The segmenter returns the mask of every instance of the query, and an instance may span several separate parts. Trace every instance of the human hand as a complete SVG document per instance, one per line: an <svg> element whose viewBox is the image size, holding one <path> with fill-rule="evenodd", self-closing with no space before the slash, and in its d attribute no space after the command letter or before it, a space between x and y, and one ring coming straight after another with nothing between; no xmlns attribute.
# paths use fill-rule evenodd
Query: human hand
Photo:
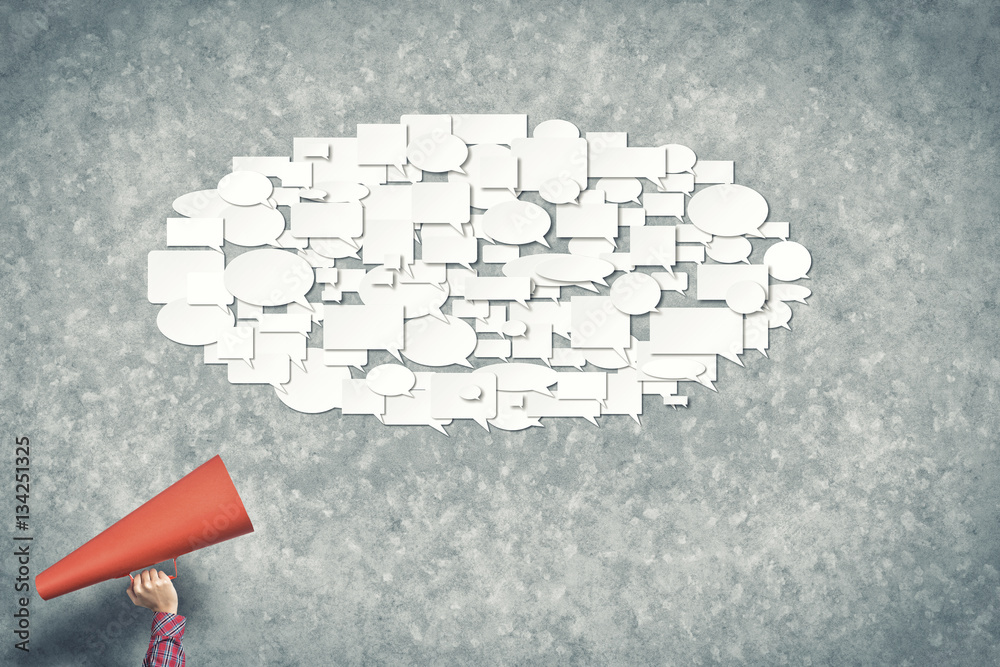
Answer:
<svg viewBox="0 0 1000 667"><path fill-rule="evenodd" d="M169 576L162 572L154 569L148 569L134 576L126 592L135 605L145 607L157 612L162 612L176 614L178 607L178 599L176 591Z"/></svg>

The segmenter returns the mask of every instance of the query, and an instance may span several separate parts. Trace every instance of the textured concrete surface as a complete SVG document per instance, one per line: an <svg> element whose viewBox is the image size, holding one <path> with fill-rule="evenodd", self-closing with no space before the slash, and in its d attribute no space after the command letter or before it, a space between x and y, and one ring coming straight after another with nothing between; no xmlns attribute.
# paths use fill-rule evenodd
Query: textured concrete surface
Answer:
<svg viewBox="0 0 1000 667"><path fill-rule="evenodd" d="M0 180L2 184L0 421L11 450L15 434L32 437L32 520L36 573L217 452L223 455L256 523L256 534L182 558L179 588L190 665L455 664L812 664L977 665L998 663L998 347L1000 7L982 2L443 3L106 2L55 0L0 3ZM146 253L165 246L165 220L176 195L214 185L234 155L289 154L293 136L352 135L358 122L392 122L403 112L528 112L532 123L560 116L587 130L626 130L635 144L685 143L707 158L737 160L737 181L757 188L815 256L810 307L796 307L791 332L773 331L770 360L749 351L745 370L722 361L718 394L694 387L690 409L675 412L649 401L641 431L628 418L606 419L599 430L578 419L515 435L456 424L449 439L428 428L383 428L369 419L294 414L264 388L229 386L221 370L159 334L145 291ZM12 650L13 591L0 595L0 663L43 665L139 665L148 638L149 612L130 606L120 582L108 582L50 602L32 601L31 656ZM0 563L6 582L16 568L9 554Z"/></svg>

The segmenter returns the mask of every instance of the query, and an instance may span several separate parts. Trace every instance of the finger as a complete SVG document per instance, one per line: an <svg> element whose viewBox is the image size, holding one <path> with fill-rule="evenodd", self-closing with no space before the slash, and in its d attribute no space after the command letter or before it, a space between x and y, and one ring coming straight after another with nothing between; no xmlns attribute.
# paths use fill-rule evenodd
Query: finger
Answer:
<svg viewBox="0 0 1000 667"><path fill-rule="evenodd" d="M132 589L135 594L138 595L142 592L142 586L141 573L132 577L131 584Z"/></svg>
<svg viewBox="0 0 1000 667"><path fill-rule="evenodd" d="M151 574L152 570L146 570L141 573L142 582L145 587L149 587L151 584Z"/></svg>

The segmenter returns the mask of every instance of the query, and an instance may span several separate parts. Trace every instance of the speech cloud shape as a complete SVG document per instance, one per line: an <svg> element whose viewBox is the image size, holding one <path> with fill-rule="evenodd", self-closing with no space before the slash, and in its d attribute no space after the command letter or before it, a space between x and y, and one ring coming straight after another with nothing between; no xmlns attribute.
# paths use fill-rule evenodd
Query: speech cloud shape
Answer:
<svg viewBox="0 0 1000 667"><path fill-rule="evenodd" d="M249 206L260 203L266 203L273 192L273 186L270 180L262 174L250 171L235 171L220 179L217 188L219 196L228 203L240 206Z"/></svg>
<svg viewBox="0 0 1000 667"><path fill-rule="evenodd" d="M758 236L757 230L765 222L768 212L767 202L759 193L748 187L736 184L721 184L708 187L694 194L688 203L687 214L692 223L704 232L719 236L740 236L746 234Z"/></svg>
<svg viewBox="0 0 1000 667"><path fill-rule="evenodd" d="M405 115L396 123L358 125L358 137L295 139L291 157L239 158L215 188L181 194L171 203L180 218L167 218L167 249L148 253L148 300L159 307L156 326L171 342L202 346L205 363L226 364L229 383L271 385L282 404L298 412L369 415L387 425L427 425L441 432L456 419L511 431L543 426L541 419L584 419L596 425L602 415L639 419L646 395L675 408L689 404L681 389L694 383L716 392L719 356L738 365L748 349L767 355L770 328L790 326L792 301L805 304L812 291L793 282L807 277L813 261L808 249L790 239L790 222L767 222L769 207L761 193L733 182L733 162L713 159L701 163L687 145L629 146L626 132L586 132L561 119L530 126L526 114ZM772 243L754 264L752 237ZM658 189L644 193L643 177ZM383 363L390 353L399 363Z"/></svg>

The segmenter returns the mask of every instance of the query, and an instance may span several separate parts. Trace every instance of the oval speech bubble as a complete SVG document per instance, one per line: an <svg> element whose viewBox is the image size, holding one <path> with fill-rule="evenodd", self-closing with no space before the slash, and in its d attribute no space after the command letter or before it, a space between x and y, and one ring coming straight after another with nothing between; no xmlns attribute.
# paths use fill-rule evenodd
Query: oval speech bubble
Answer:
<svg viewBox="0 0 1000 667"><path fill-rule="evenodd" d="M536 269L536 274L549 280L564 283L582 283L597 282L605 285L604 278L614 272L615 268L610 262L597 258L580 255L561 255L540 263Z"/></svg>
<svg viewBox="0 0 1000 667"><path fill-rule="evenodd" d="M631 272L618 277L611 285L610 294L612 303L619 311L631 315L642 315L654 311L661 300L662 293L660 285L652 276L639 272Z"/></svg>
<svg viewBox="0 0 1000 667"><path fill-rule="evenodd" d="M574 124L564 120L558 119L551 119L541 123L534 128L532 135L535 138L566 138L575 139L580 137L580 130Z"/></svg>
<svg viewBox="0 0 1000 667"><path fill-rule="evenodd" d="M439 308L446 302L450 292L448 283L437 284L427 283L402 283L394 271L381 267L376 267L365 274L358 288L359 296L365 305L388 305L403 306L405 319L419 318L430 313L439 318L444 317Z"/></svg>
<svg viewBox="0 0 1000 667"><path fill-rule="evenodd" d="M728 307L739 314L750 314L758 311L762 308L767 296L763 286L753 281L741 281L733 284L727 291L725 300Z"/></svg>
<svg viewBox="0 0 1000 667"><path fill-rule="evenodd" d="M750 188L736 184L721 184L708 187L694 194L688 203L687 214L692 223L704 232L719 236L740 236L746 234L761 236L757 230L767 217L769 207L762 195Z"/></svg>
<svg viewBox="0 0 1000 667"><path fill-rule="evenodd" d="M157 316L157 326L163 335L174 342L186 345L207 345L217 342L223 329L234 325L235 317L230 309L224 310L214 305L188 305L185 297L168 303L161 308Z"/></svg>
<svg viewBox="0 0 1000 667"><path fill-rule="evenodd" d="M231 204L242 206L247 206L267 202L273 191L273 186L270 180L262 174L250 171L235 171L223 177L218 184L218 193L220 197Z"/></svg>
<svg viewBox="0 0 1000 667"><path fill-rule="evenodd" d="M519 337L524 335L527 330L527 323L520 320L509 320L501 325L501 331L505 336L514 337Z"/></svg>
<svg viewBox="0 0 1000 667"><path fill-rule="evenodd" d="M416 383L416 378L413 372L404 366L390 363L378 366L370 370L366 377L367 385L374 393L385 396L411 395L410 391Z"/></svg>
<svg viewBox="0 0 1000 667"><path fill-rule="evenodd" d="M668 144L662 147L666 149L667 157L666 171L670 174L676 173L691 172L697 160L697 156L693 150L683 145L677 144Z"/></svg>
<svg viewBox="0 0 1000 667"><path fill-rule="evenodd" d="M404 335L405 347L400 350L401 354L411 361L425 366L440 367L456 364L472 368L467 358L477 346L477 336L475 330L462 320L445 314L446 322L429 315L412 319L407 319L404 324Z"/></svg>
<svg viewBox="0 0 1000 667"><path fill-rule="evenodd" d="M370 192L368 187L359 183L347 181L327 181L323 182L315 182L314 189L321 190L327 194L322 200L329 203L344 203L358 201L368 196Z"/></svg>
<svg viewBox="0 0 1000 667"><path fill-rule="evenodd" d="M407 158L410 163L425 171L436 173L455 171L462 171L462 164L467 160L469 153L469 148L461 139L451 134L440 134L433 133L420 136L410 142L406 149Z"/></svg>
<svg viewBox="0 0 1000 667"><path fill-rule="evenodd" d="M324 362L322 349L309 347L306 351L306 357L303 363L305 370L293 363L289 382L282 385L280 391L275 386L275 393L280 401L296 411L309 414L316 414L343 407L343 381L351 379L351 371L345 366L327 366Z"/></svg>
<svg viewBox="0 0 1000 667"><path fill-rule="evenodd" d="M522 244L537 242L549 247L544 237L551 227L551 219L548 213L539 205L529 202L514 200L492 205L483 216L483 229L485 234L493 240L507 244Z"/></svg>
<svg viewBox="0 0 1000 667"><path fill-rule="evenodd" d="M729 237L723 236L715 237L706 247L706 254L712 259L717 262L726 264L746 261L752 251L752 244L748 239L742 236Z"/></svg>
<svg viewBox="0 0 1000 667"><path fill-rule="evenodd" d="M570 202L575 202L579 196L581 191L579 184L571 179L551 179L541 184L539 188L539 194L544 201L554 204L566 204Z"/></svg>
<svg viewBox="0 0 1000 667"><path fill-rule="evenodd" d="M808 271L811 267L811 256L807 248L796 242L790 241L782 241L773 245L765 252L762 263L768 267L768 272L775 279L787 282L794 281L807 276Z"/></svg>
<svg viewBox="0 0 1000 667"><path fill-rule="evenodd" d="M202 190L188 193L179 197L173 201L172 208L181 215L188 217L202 217L215 218L222 217L222 211L231 205L221 197L216 189Z"/></svg>
<svg viewBox="0 0 1000 667"><path fill-rule="evenodd" d="M642 184L637 178L623 177L606 177L598 180L594 188L596 190L603 190L605 193L605 202L618 203L632 202L639 203L639 197L643 190Z"/></svg>
<svg viewBox="0 0 1000 667"><path fill-rule="evenodd" d="M466 401L471 401L478 400L482 395L482 388L474 384L469 384L461 389L459 392L459 397Z"/></svg>
<svg viewBox="0 0 1000 667"><path fill-rule="evenodd" d="M259 204L251 206L242 206L228 205L221 215L224 220L224 237L227 242L242 246L250 247L273 244L285 229L285 220L280 211Z"/></svg>
<svg viewBox="0 0 1000 667"><path fill-rule="evenodd" d="M548 388L558 380L558 372L546 366L524 363L501 363L485 366L477 369L472 373L489 373L497 376L497 390L502 391L535 391L547 395L552 395Z"/></svg>
<svg viewBox="0 0 1000 667"><path fill-rule="evenodd" d="M227 265L224 272L224 283L229 292L241 300L254 305L263 306L279 306L294 302L302 304L311 309L304 295L313 287L315 276L312 268L307 261L290 252L276 249L259 249L242 254Z"/></svg>

